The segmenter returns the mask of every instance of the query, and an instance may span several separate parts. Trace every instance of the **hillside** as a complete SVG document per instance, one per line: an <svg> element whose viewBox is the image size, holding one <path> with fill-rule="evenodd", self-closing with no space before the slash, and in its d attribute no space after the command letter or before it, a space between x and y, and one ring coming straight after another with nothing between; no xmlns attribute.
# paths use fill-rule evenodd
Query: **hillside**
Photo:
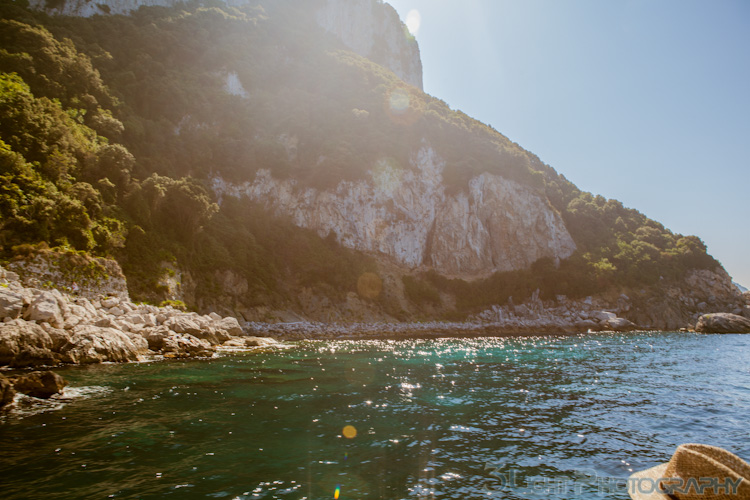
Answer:
<svg viewBox="0 0 750 500"><path fill-rule="evenodd" d="M633 302L629 318L644 326L684 326L701 312L731 308L741 301L724 286L729 278L697 237L679 235L619 202L582 192L556 171L496 131L398 78L422 84L418 50L389 6L370 0L358 2L367 8L343 10L343 2L287 0L195 4L126 8L114 0L128 15L114 15L107 2L95 12L77 12L81 2L47 2L53 13L86 14L92 17L48 15L13 2L1 3L0 162L0 253L8 260L47 246L113 257L122 265L134 300L182 300L195 309L238 315L249 320L300 317L325 320L464 318L495 305L528 300L538 288L541 300L595 296L614 302L625 292ZM358 44L343 27L355 18L371 28L372 43Z"/></svg>

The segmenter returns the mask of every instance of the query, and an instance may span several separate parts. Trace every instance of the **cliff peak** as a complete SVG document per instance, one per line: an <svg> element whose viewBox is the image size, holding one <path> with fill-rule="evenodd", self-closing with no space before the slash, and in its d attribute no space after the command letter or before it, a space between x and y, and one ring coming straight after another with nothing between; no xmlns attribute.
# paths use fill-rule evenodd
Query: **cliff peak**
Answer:
<svg viewBox="0 0 750 500"><path fill-rule="evenodd" d="M323 29L339 38L343 44L351 50L389 69L406 83L422 89L422 66L418 44L401 20L393 7L379 0L322 0L317 10L316 21ZM44 11L50 14L85 17L100 15L129 14L142 6L175 6L184 2L180 0L103 0L99 2L93 2L89 0L62 0L55 2L44 0L29 0L30 8ZM245 6L249 0L223 0L228 6Z"/></svg>

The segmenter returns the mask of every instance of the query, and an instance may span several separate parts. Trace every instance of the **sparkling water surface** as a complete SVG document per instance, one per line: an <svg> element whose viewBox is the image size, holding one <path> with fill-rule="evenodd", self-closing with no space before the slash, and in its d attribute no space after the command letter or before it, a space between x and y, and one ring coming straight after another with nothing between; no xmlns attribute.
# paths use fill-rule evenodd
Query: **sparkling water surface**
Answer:
<svg viewBox="0 0 750 500"><path fill-rule="evenodd" d="M22 397L13 412L0 417L0 498L90 499L101 498L379 499L440 498L444 499L629 498L624 480L633 472L665 462L680 442L700 442L722 446L750 460L750 335L701 335L682 333L604 334L568 337L449 339L432 340L301 342L288 349L269 352L234 354L213 359L64 368L59 372L71 382L65 397L43 403Z"/></svg>

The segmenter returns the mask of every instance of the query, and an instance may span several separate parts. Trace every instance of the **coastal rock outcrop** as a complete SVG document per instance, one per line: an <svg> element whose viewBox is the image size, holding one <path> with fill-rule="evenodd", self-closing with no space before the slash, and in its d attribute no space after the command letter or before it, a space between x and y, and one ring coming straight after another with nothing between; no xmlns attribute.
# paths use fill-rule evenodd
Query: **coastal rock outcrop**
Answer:
<svg viewBox="0 0 750 500"><path fill-rule="evenodd" d="M10 281L19 280L26 287L32 289L43 289L45 285L53 284L56 288L75 293L79 296L94 300L105 295L124 299L128 297L128 290L126 280L118 263L111 259L90 257L81 255L75 252L56 252L48 250L23 257L14 259L8 266L8 272L13 274L16 278Z"/></svg>
<svg viewBox="0 0 750 500"><path fill-rule="evenodd" d="M33 397L45 399L62 392L67 383L63 377L51 371L37 371L17 377L13 382L14 389L19 392Z"/></svg>
<svg viewBox="0 0 750 500"><path fill-rule="evenodd" d="M695 331L702 333L750 333L750 319L730 313L715 313L704 315L700 317L696 326Z"/></svg>
<svg viewBox="0 0 750 500"><path fill-rule="evenodd" d="M315 230L323 237L333 232L341 244L350 248L389 256L401 265L411 268L423 266L436 268L441 274L469 279L486 276L494 272L526 268L539 258L564 259L577 249L559 213L544 199L528 187L496 175L484 173L470 180L468 192L446 195L441 175L446 163L428 146L424 146L413 159L410 167L401 169L390 164L380 165L371 171L369 179L355 182L342 181L332 190L322 190L298 185L294 179L276 179L266 170L260 170L253 182L232 185L217 177L213 181L213 187L218 196L246 196L261 203L274 212L289 216L299 226Z"/></svg>
<svg viewBox="0 0 750 500"><path fill-rule="evenodd" d="M32 321L48 323L54 327L58 328L63 326L63 315L58 302L58 297L51 292L43 291L37 294L24 313L24 319Z"/></svg>
<svg viewBox="0 0 750 500"><path fill-rule="evenodd" d="M20 368L29 366L52 365L58 364L61 360L59 352L60 348L67 343L68 337L65 333L58 330L49 332L37 324L18 319L0 325L0 365L7 365Z"/></svg>
<svg viewBox="0 0 750 500"><path fill-rule="evenodd" d="M88 364L106 362L122 362L142 360L148 349L148 343L145 338L137 335L130 336L120 331L110 328L86 325L75 328L69 342L62 349L62 359L66 362L78 364Z"/></svg>
<svg viewBox="0 0 750 500"><path fill-rule="evenodd" d="M536 329L541 332L555 331L564 332L608 331L627 332L637 329L637 325L626 319L618 316L614 311L623 312L629 310L630 298L621 294L614 303L618 305L614 309L606 310L612 305L600 298L588 297L582 300L571 300L561 295L554 300L544 301L540 299L540 290L537 289L529 300L523 304L515 305L496 305L471 318L483 324L506 328L515 328L522 330Z"/></svg>
<svg viewBox="0 0 750 500"><path fill-rule="evenodd" d="M216 349L206 340L199 339L192 335L188 334L173 334L164 339L162 350L165 357L170 358L199 357L210 357Z"/></svg>
<svg viewBox="0 0 750 500"><path fill-rule="evenodd" d="M195 357L212 356L218 346L245 333L237 319L213 313L205 315L177 310L170 306L160 307L144 304L134 304L125 296L106 294L90 301L91 291L79 288L76 295L61 292L45 282L45 290L26 287L17 273L9 272L0 267L0 302L4 316L0 325L0 364L16 368L57 365L63 363L86 364L108 362L124 362L142 360L146 355L160 353L167 357ZM27 282L37 283L38 263L35 259L28 269L16 261L16 266ZM48 252L47 258L55 258L54 252ZM117 266L114 274L122 274Z"/></svg>
<svg viewBox="0 0 750 500"><path fill-rule="evenodd" d="M25 304L24 297L18 293L4 288L0 288L0 320L6 318L15 319L20 317Z"/></svg>
<svg viewBox="0 0 750 500"><path fill-rule="evenodd" d="M1 374L0 375L0 410L9 405L14 401L15 391L11 382L8 378Z"/></svg>

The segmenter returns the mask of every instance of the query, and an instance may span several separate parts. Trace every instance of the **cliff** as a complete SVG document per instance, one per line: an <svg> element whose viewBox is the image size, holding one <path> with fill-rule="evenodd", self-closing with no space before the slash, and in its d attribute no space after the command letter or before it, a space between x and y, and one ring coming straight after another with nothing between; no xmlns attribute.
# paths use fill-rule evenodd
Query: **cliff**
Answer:
<svg viewBox="0 0 750 500"><path fill-rule="evenodd" d="M410 34L391 5L373 0L324 0L316 10L314 18L321 27L334 35L349 49L389 69L406 83L422 89L422 65L417 42ZM185 4L183 0L62 0L54 2L47 0L29 0L30 7L41 10L53 15L89 17L99 15L129 14L142 6L160 6L171 7ZM240 6L248 4L251 0L223 0L228 6Z"/></svg>
<svg viewBox="0 0 750 500"><path fill-rule="evenodd" d="M325 0L325 6L318 11L317 21L323 28L337 36L348 47L355 52L393 71L400 79L422 90L422 66L417 42L409 33L394 8L387 4L371 0Z"/></svg>
<svg viewBox="0 0 750 500"><path fill-rule="evenodd" d="M267 169L259 171L254 181L233 185L218 177L212 181L217 196L246 196L278 214L289 216L299 226L315 230L323 237L332 232L341 244L349 248L387 255L405 267L434 269L445 275L469 279L484 277L496 272L525 269L540 258L565 259L575 251L576 246L558 212L538 193L514 181L484 172L470 180L468 191L448 196L442 176L445 163L431 147L423 146L411 160L409 167L402 169L383 161L369 172L369 178L358 182L341 181L334 189L324 190L302 186L293 179L283 180L274 178Z"/></svg>
<svg viewBox="0 0 750 500"><path fill-rule="evenodd" d="M14 3L0 3L0 156L6 188L0 198L0 258L9 261L40 248L64 249L77 255L116 258L127 280L127 289L135 301L182 301L199 311L234 315L249 321L352 321L497 318L500 311L534 328L544 324L570 327L611 320L598 312L617 307L626 321L662 328L689 324L702 312L744 310L734 287L698 237L677 234L620 202L582 191L534 155L496 131L401 80L381 64L414 77L419 54L391 9L375 1L260 0L235 7L186 3L176 8L142 8L136 16L97 15L91 2L53 2L51 11L75 16L51 16L25 10ZM39 268L44 280L73 287L64 269ZM95 9L121 14L146 3L113 1ZM91 264L93 282L113 273ZM628 309L620 308L620 295L631 297ZM578 312L591 296L591 311ZM346 44L370 58L342 49Z"/></svg>

